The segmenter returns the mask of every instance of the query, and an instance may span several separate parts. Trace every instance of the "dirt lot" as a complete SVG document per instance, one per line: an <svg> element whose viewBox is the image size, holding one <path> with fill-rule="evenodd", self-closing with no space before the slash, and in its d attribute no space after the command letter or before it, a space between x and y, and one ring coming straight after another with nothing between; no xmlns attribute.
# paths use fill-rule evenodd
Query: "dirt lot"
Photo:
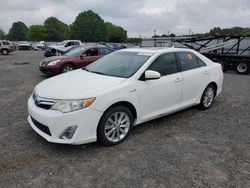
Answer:
<svg viewBox="0 0 250 188"><path fill-rule="evenodd" d="M48 78L38 71L38 63L43 57L42 52L16 52L8 56L0 56L0 187L81 187L216 187L250 187L250 75L238 75L233 72L226 73L225 78L223 92L217 99L212 108L207 111L201 111L195 108L190 108L181 112L137 126L127 141L114 147L105 147L97 143L79 146L60 145L48 143L31 129L27 121L27 100L35 85L41 81Z"/></svg>

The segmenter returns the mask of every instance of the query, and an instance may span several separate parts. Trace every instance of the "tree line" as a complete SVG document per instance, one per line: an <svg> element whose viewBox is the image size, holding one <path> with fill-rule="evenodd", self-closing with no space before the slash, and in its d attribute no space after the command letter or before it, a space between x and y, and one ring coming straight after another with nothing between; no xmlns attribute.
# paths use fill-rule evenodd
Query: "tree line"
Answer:
<svg viewBox="0 0 250 188"><path fill-rule="evenodd" d="M115 25L109 22L105 22L98 14L90 10L80 13L72 24L68 25L55 17L50 17L45 20L43 25L32 25L28 28L25 23L19 21L13 23L7 35L1 28L0 31L0 39L6 39L14 41L24 41L28 40L33 41L48 41L55 42L64 40L69 39L76 39L80 40L84 42L115 42L119 43L128 42L135 43L140 42L140 38L128 38L126 30L120 26Z"/></svg>

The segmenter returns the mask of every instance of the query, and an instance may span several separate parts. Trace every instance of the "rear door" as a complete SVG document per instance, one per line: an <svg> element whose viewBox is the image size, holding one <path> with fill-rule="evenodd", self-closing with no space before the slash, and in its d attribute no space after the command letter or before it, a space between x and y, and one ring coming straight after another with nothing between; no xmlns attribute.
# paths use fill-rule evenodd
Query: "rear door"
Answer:
<svg viewBox="0 0 250 188"><path fill-rule="evenodd" d="M181 107L187 107L196 104L205 88L208 81L210 72L209 71L208 66L200 59L194 54L190 52L177 52L176 54L178 61L179 64L181 68L183 79L183 88L181 100Z"/></svg>

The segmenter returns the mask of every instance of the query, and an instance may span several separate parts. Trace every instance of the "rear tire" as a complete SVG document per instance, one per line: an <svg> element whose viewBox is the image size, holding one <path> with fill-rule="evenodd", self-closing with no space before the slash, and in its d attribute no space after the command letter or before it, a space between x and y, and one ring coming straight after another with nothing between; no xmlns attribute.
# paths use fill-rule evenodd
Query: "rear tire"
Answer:
<svg viewBox="0 0 250 188"><path fill-rule="evenodd" d="M73 65L69 64L65 64L61 69L61 73L64 73L72 71L75 69Z"/></svg>
<svg viewBox="0 0 250 188"><path fill-rule="evenodd" d="M1 52L2 55L8 55L9 53L10 52L6 49L2 49Z"/></svg>
<svg viewBox="0 0 250 188"><path fill-rule="evenodd" d="M200 101L199 107L203 110L209 109L212 105L214 101L214 99L216 95L216 91L215 87L211 84L209 84L204 91Z"/></svg>
<svg viewBox="0 0 250 188"><path fill-rule="evenodd" d="M240 63L236 63L234 67L234 70L239 74L247 74L250 68L249 67L247 64L248 63L242 62L238 62Z"/></svg>
<svg viewBox="0 0 250 188"><path fill-rule="evenodd" d="M102 143L103 145L110 146L119 144L125 140L127 138L131 131L133 123L133 117L132 113L127 107L122 105L118 105L111 108L105 112L100 121L97 130L97 135L98 141Z"/></svg>

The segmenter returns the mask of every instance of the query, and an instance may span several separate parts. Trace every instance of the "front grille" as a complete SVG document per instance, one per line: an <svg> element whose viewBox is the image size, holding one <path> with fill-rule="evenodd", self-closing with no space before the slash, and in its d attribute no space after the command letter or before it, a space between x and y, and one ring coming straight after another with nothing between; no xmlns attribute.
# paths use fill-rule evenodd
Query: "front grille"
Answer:
<svg viewBox="0 0 250 188"><path fill-rule="evenodd" d="M48 110L52 107L52 105L44 104L37 104L38 107Z"/></svg>
<svg viewBox="0 0 250 188"><path fill-rule="evenodd" d="M33 96L33 98L35 105L41 108L48 110L57 102L54 100L43 98L42 98L38 96L34 93Z"/></svg>
<svg viewBox="0 0 250 188"><path fill-rule="evenodd" d="M46 126L37 121L32 117L31 118L31 119L34 125L41 131L50 136L51 136L51 134L50 129Z"/></svg>

